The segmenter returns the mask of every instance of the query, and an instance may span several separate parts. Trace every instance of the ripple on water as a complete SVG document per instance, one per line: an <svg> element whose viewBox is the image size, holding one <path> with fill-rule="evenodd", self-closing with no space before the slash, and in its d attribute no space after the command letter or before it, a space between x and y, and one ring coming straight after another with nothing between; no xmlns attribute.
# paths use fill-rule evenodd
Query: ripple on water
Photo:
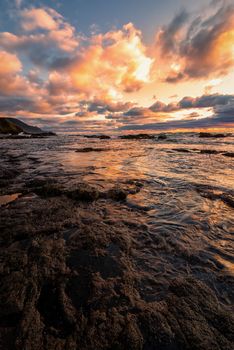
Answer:
<svg viewBox="0 0 234 350"><path fill-rule="evenodd" d="M233 138L225 138L225 140L205 140L180 134L171 136L171 140L176 138L176 142L158 142L151 140L132 141L115 139L106 141L81 139L76 137L59 137L55 140L27 140L23 143L17 140L13 142L3 141L2 149L4 156L10 151L19 152L23 148L24 153L16 160L23 166L19 176L22 183L27 179L35 176L57 178L61 177L66 182L85 180L90 183L105 191L117 184L124 187L129 180L139 181L144 185L137 194L128 196L126 203L114 203L112 209L113 226L116 222L123 222L134 231L133 223L126 223L129 212L134 213L136 223L140 217L146 228L142 229L141 234L134 236L133 252L137 271L142 274L142 292L150 301L155 300L164 293L169 280L182 274L187 275L192 275L207 282L212 283L220 290L224 288L220 279L220 275L224 276L233 274L233 237L231 233L233 225L233 209L230 204L230 195L233 190L234 176L234 167L233 160L229 157L223 157L222 152L233 152ZM6 204L17 199L19 194L0 196L0 205ZM83 147L98 149L105 147L109 151L95 152L75 152ZM114 254L115 246L109 246L110 254ZM26 163L23 154L30 155ZM105 201L101 205L106 209Z"/></svg>

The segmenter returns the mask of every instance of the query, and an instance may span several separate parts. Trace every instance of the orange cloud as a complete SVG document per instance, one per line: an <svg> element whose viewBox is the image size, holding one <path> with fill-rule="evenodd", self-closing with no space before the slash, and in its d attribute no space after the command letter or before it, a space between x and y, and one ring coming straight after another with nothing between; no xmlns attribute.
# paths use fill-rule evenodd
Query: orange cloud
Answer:
<svg viewBox="0 0 234 350"><path fill-rule="evenodd" d="M112 98L115 93L117 95L123 91L131 92L140 89L144 83L149 82L150 76L150 71L153 61L146 53L146 49L143 44L141 38L141 32L135 29L134 25L130 23L121 28L123 30L109 32L103 35L98 35L93 37L89 46L83 49L82 53L78 58L69 68L69 73L75 87L91 96L105 93Z"/></svg>
<svg viewBox="0 0 234 350"><path fill-rule="evenodd" d="M47 8L33 8L18 12L20 18L22 30L19 34L4 32L0 34L0 113L15 116L26 116L44 119L56 118L71 128L77 125L97 130L103 126L110 129L121 128L128 130L138 123L137 129L147 122L147 128L164 127L170 122L176 126L183 127L183 122L176 119L186 119L186 125L197 125L201 108L209 108L209 113L216 113L215 123L224 122L229 125L233 110L233 100L228 101L233 96L203 96L202 98L186 97L177 102L166 104L157 100L153 106L146 108L132 102L126 102L140 95L139 90L145 87L144 93L151 94L150 89L155 88L157 81L177 82L184 79L207 79L209 88L221 80L216 77L227 73L234 65L234 53L233 49L234 37L234 6L225 6L212 15L201 16L189 22L189 15L185 12L180 13L169 25L162 28L156 35L156 48L148 47L143 43L142 34L131 22L118 30L112 30L102 34L92 33L90 37L78 35L73 26L54 10ZM213 124L212 118L206 115L208 123ZM167 89L168 85L158 83L159 89L163 86ZM27 62L24 67L22 62Z"/></svg>
<svg viewBox="0 0 234 350"><path fill-rule="evenodd" d="M14 54L9 53L5 51L0 51L0 63L1 61L0 68L0 93L6 96L6 95L17 94L22 93L23 90L25 94L25 80L22 76L18 74L22 70L22 66L21 62L18 57Z"/></svg>
<svg viewBox="0 0 234 350"><path fill-rule="evenodd" d="M185 79L197 79L222 76L228 73L234 66L234 6L226 4L216 10L216 12L202 17L193 18L192 22L188 26L188 20L189 16L185 11L176 16L170 24L159 31L156 37L156 51L155 53L158 57L156 70L159 77L163 80L173 83Z"/></svg>
<svg viewBox="0 0 234 350"><path fill-rule="evenodd" d="M16 55L9 53L5 51L0 51L0 63L1 61L0 68L0 76L4 75L13 74L18 72L21 71L22 67L22 65L20 61Z"/></svg>

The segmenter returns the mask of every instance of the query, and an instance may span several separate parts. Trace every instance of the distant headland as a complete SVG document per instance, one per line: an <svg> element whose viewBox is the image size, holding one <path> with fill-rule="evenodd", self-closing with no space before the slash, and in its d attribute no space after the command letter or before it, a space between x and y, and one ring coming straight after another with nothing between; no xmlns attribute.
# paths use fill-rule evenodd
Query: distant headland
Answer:
<svg viewBox="0 0 234 350"><path fill-rule="evenodd" d="M53 132L47 132L43 130L38 127L29 125L16 118L0 118L0 137L7 138L30 138L41 137L54 136L57 135Z"/></svg>

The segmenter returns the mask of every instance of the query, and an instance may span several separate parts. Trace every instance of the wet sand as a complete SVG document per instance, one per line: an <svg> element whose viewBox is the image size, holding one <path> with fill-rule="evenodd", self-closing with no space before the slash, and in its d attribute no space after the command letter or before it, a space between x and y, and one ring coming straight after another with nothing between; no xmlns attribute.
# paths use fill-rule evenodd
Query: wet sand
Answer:
<svg viewBox="0 0 234 350"><path fill-rule="evenodd" d="M117 140L84 140L58 137L45 140L3 140L0 152L0 216L1 260L0 316L1 338L0 349L159 349L165 350L184 349L232 349L234 344L233 292L234 288L233 261L233 161L231 157L224 157L223 153L232 151L232 140L212 141L206 145L200 141L191 146L189 141L156 144L154 140L141 141ZM202 149L214 149L216 153L200 153ZM191 153L181 152L178 148L191 149ZM75 151L87 148L82 152Z"/></svg>

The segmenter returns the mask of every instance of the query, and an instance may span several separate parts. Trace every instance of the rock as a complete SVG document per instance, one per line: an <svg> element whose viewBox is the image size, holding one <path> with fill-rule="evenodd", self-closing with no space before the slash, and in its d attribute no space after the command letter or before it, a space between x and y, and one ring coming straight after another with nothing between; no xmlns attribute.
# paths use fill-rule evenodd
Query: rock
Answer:
<svg viewBox="0 0 234 350"><path fill-rule="evenodd" d="M125 139L154 139L155 137L154 135L146 134L132 134L128 135L122 135L118 138Z"/></svg>
<svg viewBox="0 0 234 350"><path fill-rule="evenodd" d="M166 140L167 139L167 135L165 134L159 134L158 136L158 140Z"/></svg>
<svg viewBox="0 0 234 350"><path fill-rule="evenodd" d="M101 135L97 138L102 139L111 139L111 137L107 135Z"/></svg>
<svg viewBox="0 0 234 350"><path fill-rule="evenodd" d="M234 208L234 197L229 194L222 194L220 197L223 201L225 203L229 206L233 208Z"/></svg>
<svg viewBox="0 0 234 350"><path fill-rule="evenodd" d="M34 180L27 184L31 191L32 191L38 195L43 198L62 196L65 196L74 200L81 201L90 202L98 199L100 195L99 191L95 188L85 183L80 183L72 185L72 187L61 185L63 184L56 183L52 180L45 180L47 181L39 180Z"/></svg>
<svg viewBox="0 0 234 350"><path fill-rule="evenodd" d="M10 168L12 169L5 168L0 166L0 180L2 180L13 179L19 175L20 175L20 172L16 169Z"/></svg>
<svg viewBox="0 0 234 350"><path fill-rule="evenodd" d="M19 171L16 169L11 168L9 169L5 167L0 166L0 188L3 188L10 184L10 183L14 181L14 179L20 175L20 171Z"/></svg>
<svg viewBox="0 0 234 350"><path fill-rule="evenodd" d="M200 153L203 154L219 154L220 152L216 150L201 150Z"/></svg>
<svg viewBox="0 0 234 350"><path fill-rule="evenodd" d="M142 350L209 350L233 350L233 336L234 322L230 303L233 292L233 279L230 272L210 254L209 247L218 249L216 240L212 242L210 232L213 226L205 225L205 242L209 250L203 251L201 240L193 246L186 240L191 231L196 242L197 233L203 233L201 226L205 224L199 215L199 226L191 223L167 230L165 217L159 215L156 227L152 230L155 213L146 214L130 206L126 200L127 195L135 194L145 185L148 192L148 180L140 174L135 180L124 180L109 190L105 190L106 181L97 186L85 183L77 183L79 175L58 169L47 171L47 157L41 169L28 159L29 153L23 157L21 152L12 152L8 155L2 151L1 158L4 167L0 167L2 179L8 178L30 193L37 191L38 195L23 195L9 205L1 207L0 214L1 281L0 288L0 348L6 350L42 350L97 350L117 349ZM162 211L175 206L173 191L171 197L166 197L171 190L166 180L152 179L160 184L154 194L154 208L159 211L158 196L163 196ZM221 200L232 205L232 197L220 191ZM218 195L217 188L200 186L200 190ZM224 223L217 220L215 237L222 236L220 226ZM27 165L26 176L21 177L24 161ZM216 211L208 223L216 219ZM53 158L50 166L57 168ZM136 199L141 203L141 195ZM6 190L12 189L11 184Z"/></svg>
<svg viewBox="0 0 234 350"><path fill-rule="evenodd" d="M78 184L75 189L74 187L73 189L67 191L66 194L68 197L74 199L74 200L91 202L97 200L100 196L100 195L99 191L95 188L87 184Z"/></svg>
<svg viewBox="0 0 234 350"><path fill-rule="evenodd" d="M34 193L42 197L48 198L46 197L51 197L62 196L60 195L64 194L64 189L61 188L61 186L51 183L45 183L43 186L35 187L32 189Z"/></svg>
<svg viewBox="0 0 234 350"><path fill-rule="evenodd" d="M70 186L56 183L54 179L45 179L47 180L40 179L36 179L28 182L26 186L30 191L35 193L39 196L43 198L56 197L61 196L65 196L72 199L77 201L90 202L97 200L100 198L108 198L117 201L121 201L126 199L129 194L133 195L139 192L144 184L135 181L130 183L126 186L122 187L116 186L112 188L107 191L100 191L96 188L86 183L75 183ZM24 192L27 193L27 191Z"/></svg>
<svg viewBox="0 0 234 350"><path fill-rule="evenodd" d="M207 199L214 200L220 200L224 202L227 205L233 208L234 208L234 197L231 193L227 193L223 192L222 191L212 187L203 185L196 185L196 189L202 197L209 198Z"/></svg>
<svg viewBox="0 0 234 350"><path fill-rule="evenodd" d="M218 133L215 134L214 132L214 134L206 132L200 132L199 135L200 138L221 138L231 136L231 135L229 132L228 134Z"/></svg>
<svg viewBox="0 0 234 350"><path fill-rule="evenodd" d="M111 189L107 192L107 198L114 199L112 200L118 201L122 201L126 200L127 196L127 192L124 190L118 187Z"/></svg>
<svg viewBox="0 0 234 350"><path fill-rule="evenodd" d="M155 246L151 239L144 248L144 237L150 237L147 227L143 227L133 211L124 212L126 208L119 203L115 205L107 200L102 207L95 203L76 203L84 189L84 183L69 192L72 196L44 198L36 197L25 205L15 205L10 208L1 208L0 223L1 255L0 317L1 348L5 350L16 349L42 350L88 349L93 350L119 349L142 350L150 349L203 350L211 349L222 350L231 350L233 346L233 332L234 322L231 310L219 301L214 291L197 278L190 277L181 268L181 276L173 278L159 270L150 279L150 269L142 271L141 256L145 257L145 251L149 249L163 250L163 246ZM158 295L160 299L146 300L146 286L150 286L150 293ZM115 217L118 206L122 216L126 223ZM119 198L120 188L116 185L114 198ZM89 194L94 190L87 185L86 189ZM162 263L166 265L166 254L162 258ZM42 185L39 180L35 185Z"/></svg>
<svg viewBox="0 0 234 350"><path fill-rule="evenodd" d="M111 137L107 135L85 135L83 137L87 138L91 138L106 139L111 139Z"/></svg>
<svg viewBox="0 0 234 350"><path fill-rule="evenodd" d="M221 154L227 157L232 157L230 158L234 157L234 153L230 152L226 152Z"/></svg>
<svg viewBox="0 0 234 350"><path fill-rule="evenodd" d="M86 148L81 148L76 150L76 152L81 153L96 152L110 151L108 150L110 149L104 148L99 148L85 147Z"/></svg>
<svg viewBox="0 0 234 350"><path fill-rule="evenodd" d="M187 149L183 148L174 148L171 150L183 153L191 153L191 151Z"/></svg>

